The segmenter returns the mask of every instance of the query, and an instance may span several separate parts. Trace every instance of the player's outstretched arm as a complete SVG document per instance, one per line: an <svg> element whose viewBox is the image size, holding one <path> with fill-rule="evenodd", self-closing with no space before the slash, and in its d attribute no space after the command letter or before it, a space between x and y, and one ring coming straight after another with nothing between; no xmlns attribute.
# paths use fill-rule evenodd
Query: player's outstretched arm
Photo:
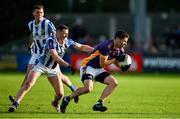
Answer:
<svg viewBox="0 0 180 119"><path fill-rule="evenodd" d="M88 45L80 44L81 43L76 43L75 48L81 51L86 52L91 52L94 48Z"/></svg>

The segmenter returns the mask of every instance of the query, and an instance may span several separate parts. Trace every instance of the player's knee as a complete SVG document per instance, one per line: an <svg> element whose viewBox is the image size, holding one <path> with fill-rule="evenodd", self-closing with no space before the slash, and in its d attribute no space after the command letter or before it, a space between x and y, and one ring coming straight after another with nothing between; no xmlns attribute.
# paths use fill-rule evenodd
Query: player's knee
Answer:
<svg viewBox="0 0 180 119"><path fill-rule="evenodd" d="M113 79L111 83L111 84L113 87L117 87L118 85L118 81L115 79Z"/></svg>
<svg viewBox="0 0 180 119"><path fill-rule="evenodd" d="M85 93L89 93L93 91L93 88L91 87L85 87L85 91L84 89Z"/></svg>

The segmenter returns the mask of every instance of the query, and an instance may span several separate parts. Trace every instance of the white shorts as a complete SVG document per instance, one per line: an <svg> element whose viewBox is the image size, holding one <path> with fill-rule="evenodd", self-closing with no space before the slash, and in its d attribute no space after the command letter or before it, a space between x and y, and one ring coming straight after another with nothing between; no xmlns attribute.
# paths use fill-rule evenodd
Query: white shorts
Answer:
<svg viewBox="0 0 180 119"><path fill-rule="evenodd" d="M87 67L80 67L80 77L82 78L83 73L89 74L93 76L92 78L94 78L98 75L104 72L108 72L107 71L103 69L105 68L94 68L90 66L87 66ZM84 71L84 68L85 68L87 68L85 70L87 71Z"/></svg>
<svg viewBox="0 0 180 119"><path fill-rule="evenodd" d="M39 54L37 54L33 53L31 56L29 63L29 64L33 64L34 65L36 61L36 60L39 56Z"/></svg>
<svg viewBox="0 0 180 119"><path fill-rule="evenodd" d="M57 76L58 73L60 73L60 69L58 64L56 67L57 68L51 69L50 69L43 65L39 63L36 65L35 64L32 70L32 71L44 73L48 76L46 77L52 77Z"/></svg>

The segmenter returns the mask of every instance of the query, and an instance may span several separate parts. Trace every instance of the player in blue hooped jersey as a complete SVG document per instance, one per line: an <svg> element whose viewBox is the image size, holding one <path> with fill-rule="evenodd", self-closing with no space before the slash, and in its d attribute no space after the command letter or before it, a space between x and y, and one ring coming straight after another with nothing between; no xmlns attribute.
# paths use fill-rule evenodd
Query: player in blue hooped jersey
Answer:
<svg viewBox="0 0 180 119"><path fill-rule="evenodd" d="M44 53L37 59L35 64L33 68L28 74L27 79L24 84L18 92L14 101L12 105L10 106L8 111L10 112L14 112L17 108L17 107L20 103L20 102L28 91L30 90L35 83L38 78L41 74L41 73L45 73L46 74L49 81L53 87L55 91L55 96L53 101L52 104L55 107L56 111L60 112L60 107L58 103L60 101L64 94L64 90L62 82L62 79L67 78L69 78L63 74L62 73L59 68L59 64L69 68L74 74L75 71L71 65L67 62L62 59L63 56L67 48L68 48L71 46L73 46L75 48L85 52L90 52L95 48L90 47L90 46L77 43L72 40L67 38L68 36L69 30L67 26L63 25L62 25L58 27L56 35L57 39L55 39L52 37L51 37L47 39L44 47Z"/></svg>
<svg viewBox="0 0 180 119"><path fill-rule="evenodd" d="M29 29L30 33L29 38L28 48L31 53L31 57L27 68L27 72L25 77L21 85L21 87L24 83L27 77L28 73L33 67L37 58L41 55L43 54L44 50L43 50L45 45L46 39L50 38L51 37L55 37L56 31L56 29L53 23L49 20L45 18L44 17L44 6L42 5L35 5L33 9L32 16L33 14L34 20L30 21L28 24Z"/></svg>
<svg viewBox="0 0 180 119"><path fill-rule="evenodd" d="M80 87L74 92L68 96L65 96L62 101L60 108L62 113L65 113L67 105L68 105L72 98L91 92L93 89L93 80L95 80L106 85L107 85L103 91L99 99L95 105L93 106L93 110L95 111L99 111L103 112L107 110L107 107L103 105L103 103L105 100L113 91L117 86L118 85L118 81L108 72L103 68L114 63L114 64L120 68L121 68L119 64L118 66L118 61L123 61L124 57L125 59L124 55L122 55L124 52L124 48L127 44L129 36L125 31L121 30L120 30L115 33L115 36L113 40L107 40L99 44L87 57L83 59L80 70L81 81L83 82L83 87ZM124 71L128 69L123 68L122 70Z"/></svg>
<svg viewBox="0 0 180 119"><path fill-rule="evenodd" d="M44 15L44 7L41 5L36 5L35 4L33 13L34 19L35 20L30 21L28 25L29 26L30 34L29 46L28 46L31 51L31 58L29 62L29 63L27 70L27 74L34 65L37 58L41 56L44 52L44 49L46 41L49 38L55 38L56 30L56 29L51 21L43 17ZM73 85L72 84L70 80L67 79L69 78L63 78L63 83L64 83L73 91L77 90L75 89L77 88ZM26 76L24 80L22 84L23 86L24 81L25 81L27 76Z"/></svg>

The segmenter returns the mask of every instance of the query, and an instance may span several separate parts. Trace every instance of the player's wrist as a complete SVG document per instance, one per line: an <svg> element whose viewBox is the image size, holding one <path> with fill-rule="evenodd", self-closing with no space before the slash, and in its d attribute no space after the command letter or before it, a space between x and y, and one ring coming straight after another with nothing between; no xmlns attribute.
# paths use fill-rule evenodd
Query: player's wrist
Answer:
<svg viewBox="0 0 180 119"><path fill-rule="evenodd" d="M71 63L70 65L69 63L67 67L69 68L72 67Z"/></svg>

